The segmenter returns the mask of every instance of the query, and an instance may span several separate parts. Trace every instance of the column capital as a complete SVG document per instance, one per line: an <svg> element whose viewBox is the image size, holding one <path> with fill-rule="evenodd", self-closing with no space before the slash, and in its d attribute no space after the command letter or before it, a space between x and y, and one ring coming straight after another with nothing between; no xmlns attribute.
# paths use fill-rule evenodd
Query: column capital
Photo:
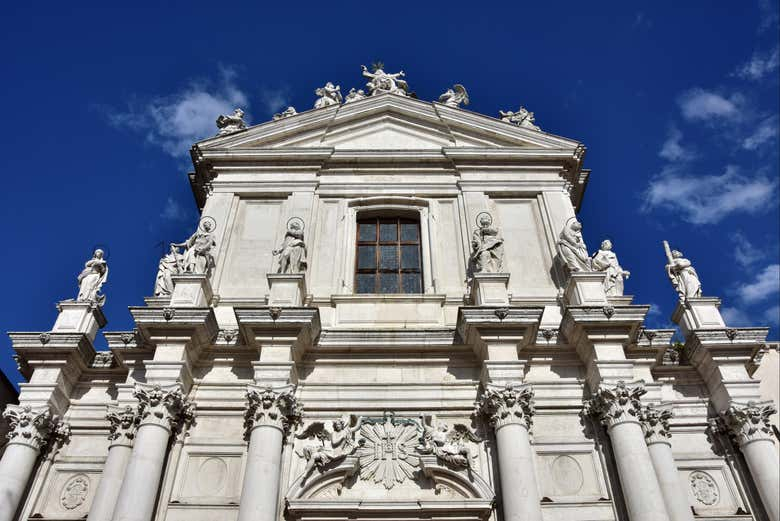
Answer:
<svg viewBox="0 0 780 521"><path fill-rule="evenodd" d="M729 408L721 413L722 424L728 434L732 436L740 446L756 441L764 439L772 440L773 436L769 418L778 411L771 401L759 402L750 401L745 404L732 403Z"/></svg>
<svg viewBox="0 0 780 521"><path fill-rule="evenodd" d="M628 384L621 380L614 386L600 385L594 395L586 405L585 412L596 417L609 429L619 424L629 422L638 423L642 405L639 398L646 393L643 381L632 382Z"/></svg>
<svg viewBox="0 0 780 521"><path fill-rule="evenodd" d="M246 392L247 406L245 414L245 425L247 438L256 427L267 426L273 427L283 431L286 435L289 429L300 422L303 410L303 404L298 401L294 394L296 387L291 385L275 388L249 385Z"/></svg>
<svg viewBox="0 0 780 521"><path fill-rule="evenodd" d="M151 424L159 426L169 431L173 432L186 423L190 423L194 418L195 406L183 396L180 384L162 386L158 384L146 384L136 383L133 395L139 402L138 410L139 426Z"/></svg>
<svg viewBox="0 0 780 521"><path fill-rule="evenodd" d="M48 406L33 407L29 405L8 405L4 411L3 416L9 424L9 430L8 434L9 444L19 444L27 446L37 451L42 451L50 442L55 444L65 440L70 434L70 427L57 416L52 415Z"/></svg>
<svg viewBox="0 0 780 521"><path fill-rule="evenodd" d="M533 402L534 394L533 388L528 384L515 384L509 383L503 386L488 385L480 398L476 403L474 414L484 416L492 427L497 430L509 424L519 424L530 430L532 423L532 417L535 411Z"/></svg>
<svg viewBox="0 0 780 521"><path fill-rule="evenodd" d="M140 421L137 409L129 405L123 407L108 405L106 417L110 425L110 431L107 437L110 441L109 447L116 446L132 446L136 431Z"/></svg>
<svg viewBox="0 0 780 521"><path fill-rule="evenodd" d="M667 408L658 408L652 405L649 405L642 408L639 417L645 437L647 445L658 443L664 443L670 445L671 432L669 421L673 416L672 410Z"/></svg>

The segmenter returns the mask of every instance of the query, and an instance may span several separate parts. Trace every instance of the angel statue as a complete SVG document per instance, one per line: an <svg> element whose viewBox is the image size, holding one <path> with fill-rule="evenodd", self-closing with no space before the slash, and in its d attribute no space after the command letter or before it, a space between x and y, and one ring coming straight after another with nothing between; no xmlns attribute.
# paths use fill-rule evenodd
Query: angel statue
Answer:
<svg viewBox="0 0 780 521"><path fill-rule="evenodd" d="M688 298L702 297L702 292L701 283L697 273L690 260L686 259L680 251L675 250L671 250L667 241L663 241L664 248L667 258L666 272L675 290L679 294L680 301L684 301Z"/></svg>
<svg viewBox="0 0 780 521"><path fill-rule="evenodd" d="M446 423L436 421L436 415L426 417L421 415L421 423L423 427L422 443L417 448L418 452L425 454L433 454L445 462L457 468L467 468L471 470L473 460L476 456L472 454L469 446L465 444L464 440L478 443L482 441L470 428L463 424L454 424L451 429Z"/></svg>
<svg viewBox="0 0 780 521"><path fill-rule="evenodd" d="M373 72L369 72L365 65L361 65L362 71L362 75L369 80L366 85L369 91L370 95L376 95L386 93L396 94L406 96L408 93L408 83L400 78L405 76L405 72L401 71L393 74L384 72L381 64L377 64Z"/></svg>
<svg viewBox="0 0 780 521"><path fill-rule="evenodd" d="M167 296L172 294L174 286L172 276L182 273L182 256L175 247L171 245L169 253L163 256L160 260L158 266L158 270L155 282L154 292L154 296Z"/></svg>
<svg viewBox="0 0 780 521"><path fill-rule="evenodd" d="M478 215L477 220L478 228L475 229L472 235L472 248L471 259L475 272L488 273L497 273L501 272L503 265L504 253L503 238L497 228L492 226L492 217L487 212L483 212Z"/></svg>
<svg viewBox="0 0 780 521"><path fill-rule="evenodd" d="M534 113L527 110L526 108L521 106L517 112L511 111L506 111L499 110L499 114L502 121L509 123L515 124L521 127L528 128L535 130L540 130L540 127L534 124L535 120Z"/></svg>
<svg viewBox="0 0 780 521"><path fill-rule="evenodd" d="M355 88L351 88L349 92L345 98L345 103L349 103L363 99L367 97L364 91L361 89L356 90Z"/></svg>
<svg viewBox="0 0 780 521"><path fill-rule="evenodd" d="M455 84L453 88L449 89L439 97L439 102L450 107L458 108L460 104L467 105L469 104L469 99L468 94L464 86L460 84Z"/></svg>
<svg viewBox="0 0 780 521"><path fill-rule="evenodd" d="M616 255L612 250L612 244L610 240L604 240L599 251L593 255L591 262L594 270L605 272L604 289L607 296L622 296L624 293L624 280L629 278L630 272L623 269L620 265Z"/></svg>
<svg viewBox="0 0 780 521"><path fill-rule="evenodd" d="M96 249L93 254L93 257L85 263L85 267L80 273L77 278L79 286L79 291L76 300L78 302L88 302L103 306L106 296L100 293L100 289L107 279L108 273L108 266L102 249Z"/></svg>
<svg viewBox="0 0 780 521"><path fill-rule="evenodd" d="M303 226L303 222L298 218L292 218L288 224L288 228L281 246L277 249L273 250L272 254L279 257L279 265L277 273L288 274L305 272L307 263L306 254L306 246L304 241Z"/></svg>
<svg viewBox="0 0 780 521"><path fill-rule="evenodd" d="M334 86L332 82L327 82L326 85L315 90L315 94L320 97L316 101L314 107L316 109L333 105L342 103L342 96L340 92L340 86Z"/></svg>
<svg viewBox="0 0 780 521"><path fill-rule="evenodd" d="M296 109L292 106L288 106L285 110L279 113L274 114L273 116L273 120L275 121L281 119L282 119L296 115L297 113Z"/></svg>
<svg viewBox="0 0 780 521"><path fill-rule="evenodd" d="M217 135L220 136L232 133L246 128L246 124L243 119L244 115L244 111L240 108L236 108L231 115L220 115L215 122L219 130Z"/></svg>
<svg viewBox="0 0 780 521"><path fill-rule="evenodd" d="M184 243L172 243L170 247L178 252L179 247L185 248L180 265L180 273L202 274L209 277L215 264L214 257L212 251L216 244L214 237L212 232L216 223L210 218L203 218L197 230Z"/></svg>
<svg viewBox="0 0 780 521"><path fill-rule="evenodd" d="M314 467L321 469L332 462L340 460L354 453L360 444L355 438L362 425L362 417L357 417L353 415L346 415L332 421L332 429L328 429L325 422L311 422L301 433L296 434L296 438L301 439L315 437L320 441L319 445L304 446L300 451L296 450L296 454L307 460L302 481L306 480Z"/></svg>
<svg viewBox="0 0 780 521"><path fill-rule="evenodd" d="M592 271L592 265L581 232L582 228L582 224L574 218L570 218L562 230L557 243L559 254L562 259L571 272Z"/></svg>

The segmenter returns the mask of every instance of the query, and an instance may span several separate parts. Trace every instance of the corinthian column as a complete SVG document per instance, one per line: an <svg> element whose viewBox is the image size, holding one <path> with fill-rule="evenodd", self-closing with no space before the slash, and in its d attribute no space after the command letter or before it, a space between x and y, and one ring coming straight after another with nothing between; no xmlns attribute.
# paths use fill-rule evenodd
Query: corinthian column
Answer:
<svg viewBox="0 0 780 521"><path fill-rule="evenodd" d="M669 421L672 416L672 410L656 408L648 406L641 410L640 419L648 450L668 513L671 521L693 521L693 514L686 493L686 488L680 480L678 470L674 458L670 441L671 435Z"/></svg>
<svg viewBox="0 0 780 521"><path fill-rule="evenodd" d="M132 452L132 447L138 425L139 418L135 409L129 405L124 407L108 406L106 418L110 424L108 453L97 489L88 516L88 521L110 521L116 505L126 468Z"/></svg>
<svg viewBox="0 0 780 521"><path fill-rule="evenodd" d="M184 399L179 384L166 386L142 384L137 384L133 394L139 401L138 409L140 421L131 455L119 493L119 497L112 517L113 521L150 521L154 510L170 436L183 424L192 421L195 408Z"/></svg>
<svg viewBox="0 0 780 521"><path fill-rule="evenodd" d="M238 521L276 521L277 513L282 448L284 439L290 427L300 421L302 409L294 395L294 386L286 386L274 389L269 387L263 388L250 384L247 393L248 406L245 415L245 422L249 443L246 467L239 509Z"/></svg>
<svg viewBox="0 0 780 521"><path fill-rule="evenodd" d="M733 404L721 415L724 421L724 425L735 440L744 456L745 460L770 520L775 521L780 520L780 481L777 457L777 452L773 449L774 442L769 421L769 417L777 412L772 402L764 402L758 403L751 401L746 404Z"/></svg>
<svg viewBox="0 0 780 521"><path fill-rule="evenodd" d="M34 407L27 405L8 405L3 414L10 427L9 440L0 462L0 521L10 521L14 518L20 502L41 452L55 437L68 435L68 427L56 417L52 417L48 406Z"/></svg>
<svg viewBox="0 0 780 521"><path fill-rule="evenodd" d="M601 385L587 406L588 412L596 416L606 428L610 439L630 521L670 521L663 501L658 501L663 495L656 476L639 420L641 408L640 397L646 392L642 381L630 386L620 380L615 387Z"/></svg>
<svg viewBox="0 0 780 521"><path fill-rule="evenodd" d="M533 452L530 444L529 431L532 422L534 393L530 385L507 384L503 387L489 385L477 404L475 413L485 416L495 432L499 464L499 472L502 495L503 519L507 521L541 521L542 517L538 487L534 470Z"/></svg>

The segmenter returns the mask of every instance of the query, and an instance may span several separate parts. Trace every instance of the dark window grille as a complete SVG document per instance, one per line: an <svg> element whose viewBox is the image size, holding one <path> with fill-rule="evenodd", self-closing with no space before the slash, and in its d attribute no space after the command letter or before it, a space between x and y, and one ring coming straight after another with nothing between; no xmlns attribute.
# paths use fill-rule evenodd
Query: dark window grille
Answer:
<svg viewBox="0 0 780 521"><path fill-rule="evenodd" d="M394 294L409 294L422 293L420 233L419 221L405 218L397 218L378 217L357 220L355 285L357 293Z"/></svg>

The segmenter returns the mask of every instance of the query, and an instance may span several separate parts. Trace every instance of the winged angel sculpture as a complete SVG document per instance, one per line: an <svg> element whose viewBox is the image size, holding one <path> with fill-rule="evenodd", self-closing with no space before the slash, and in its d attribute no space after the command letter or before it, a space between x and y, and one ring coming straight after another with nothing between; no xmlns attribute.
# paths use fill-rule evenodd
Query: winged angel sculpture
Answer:
<svg viewBox="0 0 780 521"><path fill-rule="evenodd" d="M464 440L478 443L482 441L469 427L463 424L455 424L451 427L445 423L437 421L436 415L426 417L421 415L421 422L423 429L422 444L416 448L422 454L433 454L445 462L457 468L466 468L471 470L472 460L476 457Z"/></svg>
<svg viewBox="0 0 780 521"><path fill-rule="evenodd" d="M355 436L362 426L362 417L349 416L345 415L331 422L323 422L317 421L310 424L301 432L295 435L298 439L317 438L320 444L304 446L301 450L296 450L296 454L307 460L303 481L305 481L315 467L321 469L332 462L340 460L354 453L357 448L363 444L356 441ZM327 423L331 423L331 428L328 428Z"/></svg>

